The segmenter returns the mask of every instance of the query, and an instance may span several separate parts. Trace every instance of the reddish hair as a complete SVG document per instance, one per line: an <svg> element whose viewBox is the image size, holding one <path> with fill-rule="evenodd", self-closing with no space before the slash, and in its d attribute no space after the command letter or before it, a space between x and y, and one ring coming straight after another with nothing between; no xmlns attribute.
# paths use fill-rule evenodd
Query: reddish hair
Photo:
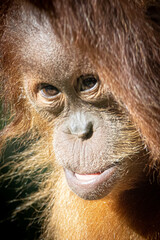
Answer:
<svg viewBox="0 0 160 240"><path fill-rule="evenodd" d="M160 155L160 77L160 46L159 23L158 15L160 11L160 7L158 1L136 0L132 1L124 0L83 0L79 1L71 0L67 1L63 0L44 0L29 1L42 11L50 15L50 19L57 34L64 40L68 40L68 44L75 44L88 54L98 71L107 82L111 91L116 97L118 101L122 101L131 115L134 121L137 125L145 141L149 147L154 157L158 159ZM1 19L4 19L4 16L12 2L8 0L1 3ZM16 115L16 124L19 122L17 114ZM3 30L3 21L1 20L1 28ZM10 95L8 86L6 92ZM14 90L11 90L13 95Z"/></svg>

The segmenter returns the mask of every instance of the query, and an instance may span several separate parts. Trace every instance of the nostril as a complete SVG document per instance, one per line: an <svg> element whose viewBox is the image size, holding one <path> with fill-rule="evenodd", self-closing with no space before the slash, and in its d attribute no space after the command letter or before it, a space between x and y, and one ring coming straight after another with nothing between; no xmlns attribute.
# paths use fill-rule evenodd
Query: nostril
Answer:
<svg viewBox="0 0 160 240"><path fill-rule="evenodd" d="M77 134L78 138L87 139L91 138L93 134L93 126L91 122L90 122L84 127L86 128L81 131L77 132Z"/></svg>

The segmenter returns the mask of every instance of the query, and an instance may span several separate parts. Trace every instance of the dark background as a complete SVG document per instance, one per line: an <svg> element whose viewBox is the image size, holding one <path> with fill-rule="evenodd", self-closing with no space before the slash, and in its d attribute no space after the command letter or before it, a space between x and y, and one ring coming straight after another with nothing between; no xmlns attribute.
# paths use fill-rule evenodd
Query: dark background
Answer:
<svg viewBox="0 0 160 240"><path fill-rule="evenodd" d="M18 179L13 179L12 181L8 180L0 180L0 228L1 240L8 240L12 239L21 240L34 240L39 238L40 232L40 224L34 220L36 215L34 208L28 209L19 213L13 217L13 212L22 202L19 200L15 202L14 199L19 199L25 197L34 191L36 191L37 186L33 186L27 187L27 183L22 183L16 180ZM9 167L3 167L4 163L11 161L9 156L14 156L16 149L19 149L18 152L24 150L18 148L16 143L10 143L7 147L4 154L1 158L0 171L1 176L6 173L9 169ZM22 191L17 191L19 190L22 186ZM31 179L27 181L33 181Z"/></svg>

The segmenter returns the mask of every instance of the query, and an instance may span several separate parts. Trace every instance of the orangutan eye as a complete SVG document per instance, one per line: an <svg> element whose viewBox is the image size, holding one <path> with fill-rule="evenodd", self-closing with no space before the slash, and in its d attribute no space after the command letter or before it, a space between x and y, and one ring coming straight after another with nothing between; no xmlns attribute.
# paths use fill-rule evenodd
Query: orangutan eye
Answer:
<svg viewBox="0 0 160 240"><path fill-rule="evenodd" d="M60 93L60 91L55 87L51 85L45 84L41 84L39 87L39 91L42 97L46 98L47 99L53 99L59 95Z"/></svg>
<svg viewBox="0 0 160 240"><path fill-rule="evenodd" d="M93 76L82 76L78 78L78 90L81 92L85 92L95 90L98 85L98 80Z"/></svg>

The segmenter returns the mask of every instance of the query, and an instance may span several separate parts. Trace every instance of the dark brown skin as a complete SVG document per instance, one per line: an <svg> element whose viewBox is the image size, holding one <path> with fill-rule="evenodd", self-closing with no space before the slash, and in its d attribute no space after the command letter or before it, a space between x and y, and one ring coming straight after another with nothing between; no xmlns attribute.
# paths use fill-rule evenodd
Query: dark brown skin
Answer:
<svg viewBox="0 0 160 240"><path fill-rule="evenodd" d="M132 36L132 32L139 23L138 16L144 17L144 10L148 6L145 1L138 4L134 2L135 10L139 9L138 13L132 9L133 5L126 7L127 1L120 1L104 2L107 10L116 8L119 21L112 16L115 26L110 28L115 35L103 32L105 28L100 29L106 38L111 40L107 48L106 42L96 36L90 41L92 31L87 29L85 23L87 10L88 12L88 27L92 23L89 12L95 2L77 3L60 1L60 3L38 1L14 1L6 3L1 1L3 13L1 17L2 35L1 40L3 77L2 82L2 99L6 105L10 104L10 111L13 116L13 120L2 132L1 139L2 143L9 139L22 136L30 130L32 139L39 139L34 146L25 153L27 157L23 164L15 165L13 172L16 168L20 169L21 174L38 169L49 168L40 187L39 195L34 194L32 202L47 198L46 223L45 239L72 239L76 240L107 239L135 239L147 239L158 240L160 235L160 190L158 182L159 176L159 143L158 134L160 129L159 114L159 80L157 76L159 59L154 48L152 63L147 54L155 43L146 42L146 53L143 47L139 44L146 40L138 32ZM148 74L145 73L141 79L138 71L140 67L148 72L156 87L151 95L147 84ZM130 54L124 47L131 36L140 39L130 42ZM73 28L78 24L79 11L83 9L81 17L83 21L82 27ZM154 30L157 47L158 45L157 31L158 25L154 29L150 22L149 29ZM121 37L121 21L124 28L129 37ZM129 20L120 13L129 14L130 10L133 15ZM66 20L66 38L64 42L63 24ZM95 15L101 10L101 6L96 2ZM156 68L156 72L152 73L150 68L151 64ZM66 16L66 8L69 12L72 20ZM134 73L129 73L130 61ZM30 151L37 152L34 156L29 157ZM121 38L121 46L117 49L116 45ZM135 25L134 14L137 14L137 25ZM153 125L154 121L156 127L151 129L149 125ZM102 22L107 21L102 14ZM142 85L146 76L146 85ZM72 33L73 40L69 40ZM55 17L61 14L62 18ZM145 90L142 95L142 86ZM112 35L116 40L112 41ZM105 52L101 49L106 47ZM145 70L144 65L148 64ZM101 43L96 45L96 41Z"/></svg>

